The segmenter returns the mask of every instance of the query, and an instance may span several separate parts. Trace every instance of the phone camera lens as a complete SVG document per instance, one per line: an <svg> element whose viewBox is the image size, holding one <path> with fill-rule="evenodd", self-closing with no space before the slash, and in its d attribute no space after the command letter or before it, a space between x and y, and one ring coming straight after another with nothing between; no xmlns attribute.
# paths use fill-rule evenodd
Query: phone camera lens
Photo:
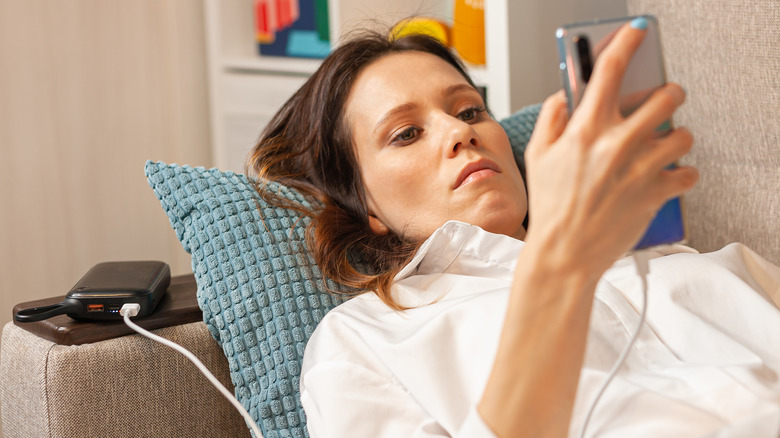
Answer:
<svg viewBox="0 0 780 438"><path fill-rule="evenodd" d="M581 35L576 38L575 43L580 64L580 68L584 82L588 83L592 73L593 68L593 64L589 40L585 35Z"/></svg>

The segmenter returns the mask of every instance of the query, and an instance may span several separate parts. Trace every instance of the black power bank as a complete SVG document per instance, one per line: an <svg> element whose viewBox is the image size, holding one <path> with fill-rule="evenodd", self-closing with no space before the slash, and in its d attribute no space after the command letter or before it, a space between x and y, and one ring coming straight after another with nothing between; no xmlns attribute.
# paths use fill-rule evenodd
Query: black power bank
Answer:
<svg viewBox="0 0 780 438"><path fill-rule="evenodd" d="M123 304L134 303L141 305L137 317L142 317L152 313L164 295L170 281L170 269L168 264L158 261L122 261L120 262L106 262L95 265L75 284L67 294L64 301L54 305L24 309L14 314L14 319L19 322L31 322L38 321L62 314L66 314L72 318L80 320L100 321L121 320L119 312Z"/></svg>

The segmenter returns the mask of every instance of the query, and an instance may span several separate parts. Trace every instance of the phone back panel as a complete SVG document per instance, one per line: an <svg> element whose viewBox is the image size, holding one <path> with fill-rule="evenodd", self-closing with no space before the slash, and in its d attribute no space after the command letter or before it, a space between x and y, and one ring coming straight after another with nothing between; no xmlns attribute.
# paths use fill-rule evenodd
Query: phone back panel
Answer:
<svg viewBox="0 0 780 438"><path fill-rule="evenodd" d="M559 51L562 80L567 97L570 114L578 106L584 95L590 72L585 70L594 66L598 57L620 27L637 17L628 17L571 24L559 28L556 33ZM647 34L629 63L620 87L619 105L622 115L627 116L636 109L658 88L666 84L666 78L657 20L651 16L642 16L648 20ZM665 204L653 220L635 249L645 248L665 244L683 242L686 236L682 198L675 198ZM658 136L663 136L672 129L671 119L657 128ZM588 52L583 51L583 40L587 42ZM590 60L582 58L590 56Z"/></svg>
<svg viewBox="0 0 780 438"><path fill-rule="evenodd" d="M586 86L580 53L577 49L578 41L584 37L588 40L593 63L595 63L601 53L620 27L631 19L630 17L573 24L559 28L557 34L562 71L571 113L581 100ZM659 37L657 20L650 16L644 16L649 21L646 36L628 66L620 89L621 109L624 115L630 114L656 89L666 83L666 77Z"/></svg>

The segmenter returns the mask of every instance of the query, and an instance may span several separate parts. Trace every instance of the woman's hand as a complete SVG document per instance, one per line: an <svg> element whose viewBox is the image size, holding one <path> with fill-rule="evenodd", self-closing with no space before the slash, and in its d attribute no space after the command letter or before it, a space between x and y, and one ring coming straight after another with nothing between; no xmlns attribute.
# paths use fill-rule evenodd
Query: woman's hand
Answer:
<svg viewBox="0 0 780 438"><path fill-rule="evenodd" d="M552 254L566 258L576 257L592 275L598 276L639 240L657 211L668 199L678 196L693 187L698 178L697 170L689 167L680 167L671 170L664 168L682 157L691 149L693 138L685 128L675 129L664 138L656 138L655 129L669 119L686 98L681 86L670 83L659 89L637 110L627 118L621 115L618 103L620 85L629 61L644 37L645 31L625 25L597 59L592 77L580 105L569 122L564 94L560 91L545 101L526 153L530 221L527 242L538 241Z"/></svg>
<svg viewBox="0 0 780 438"><path fill-rule="evenodd" d="M655 129L669 118L684 100L684 92L678 85L670 84L659 89L632 115L623 118L617 105L620 84L629 60L644 38L644 31L624 26L598 58L591 79L580 106L569 122L564 96L559 92L544 103L526 154L530 221L525 245L519 256L506 317L494 365L478 410L498 436L565 437L568 431L583 359L594 292L599 278L610 265L637 242L657 210L670 198L680 195L694 185L699 174L692 168L682 167L671 170L664 169L691 150L692 136L684 129L676 129L663 138L655 138Z"/></svg>

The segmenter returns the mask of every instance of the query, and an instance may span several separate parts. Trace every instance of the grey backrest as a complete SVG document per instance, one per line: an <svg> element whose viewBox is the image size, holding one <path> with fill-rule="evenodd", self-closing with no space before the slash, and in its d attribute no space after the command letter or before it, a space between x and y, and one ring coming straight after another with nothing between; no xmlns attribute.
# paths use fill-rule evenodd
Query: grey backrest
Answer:
<svg viewBox="0 0 780 438"><path fill-rule="evenodd" d="M700 183L686 198L690 245L702 251L712 251L734 241L743 242L774 263L780 265L780 3L776 0L627 0L629 14L651 14L658 17L669 80L681 84L688 92L688 100L675 116L675 124L691 129L696 139L694 150L684 162L699 168L701 175Z"/></svg>

